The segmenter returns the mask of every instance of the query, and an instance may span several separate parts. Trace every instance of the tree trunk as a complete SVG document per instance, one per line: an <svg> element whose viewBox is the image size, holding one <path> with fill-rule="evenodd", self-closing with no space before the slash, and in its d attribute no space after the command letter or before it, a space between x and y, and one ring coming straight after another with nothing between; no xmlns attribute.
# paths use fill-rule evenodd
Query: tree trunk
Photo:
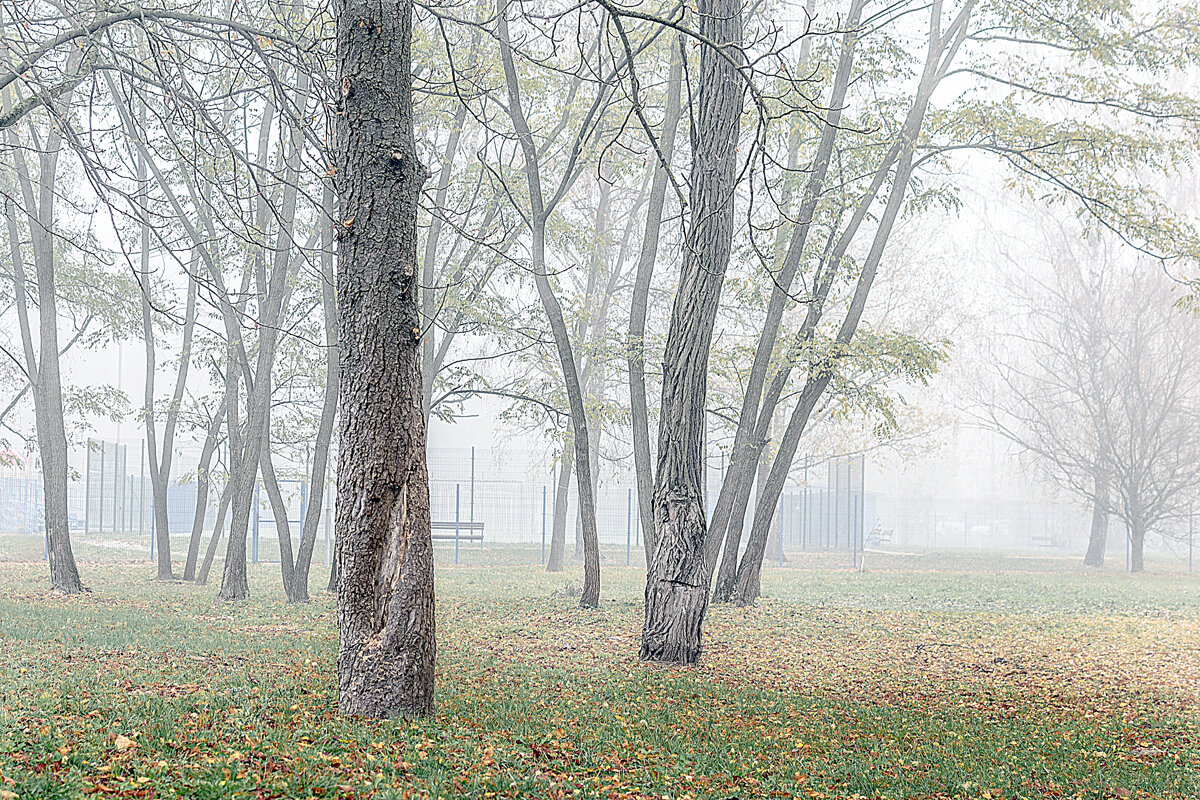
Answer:
<svg viewBox="0 0 1200 800"><path fill-rule="evenodd" d="M326 220L327 234L321 258L322 270L322 301L326 343L326 370L323 405L314 448L311 478L309 484L309 497L294 574L292 602L303 602L309 599L308 589L310 569L324 502L326 478L333 428L336 417L340 369L337 334L337 314L334 288L332 220ZM333 212L331 194L326 189L328 201L323 206Z"/></svg>
<svg viewBox="0 0 1200 800"><path fill-rule="evenodd" d="M62 139L59 127L54 125L38 157L39 165L36 185L29 171L22 146L10 132L9 140L27 217L38 299L38 353L34 351L32 329L26 303L26 279L16 208L10 200L6 204L15 297L20 324L26 371L33 389L37 441L42 470L47 553L53 592L73 595L84 591L70 543L68 505L68 455L63 410L57 327L56 262L53 236L56 229L55 184Z"/></svg>
<svg viewBox="0 0 1200 800"><path fill-rule="evenodd" d="M813 411L833 376L837 360L850 345L859 324L881 260L896 219L902 207L912 173L915 144L921 130L931 95L946 72L967 35L973 1L969 0L960 10L953 22L943 33L931 37L922 76L905 122L866 195L856 210L847 232L856 231L880 186L893 158L896 164L890 192L867 254L863 261L849 306L826 356L811 361L799 399L786 428L762 495L757 498L753 523L748 543L740 563L731 600L739 606L751 604L759 595L761 569L772 520L798 444ZM810 308L800 335L810 337L822 310L823 300L819 298ZM834 274L849 243L847 234L843 232L835 249L835 258L825 267L830 275ZM785 370L772 382L771 391L777 397L787 376ZM764 419L760 413L760 431Z"/></svg>
<svg viewBox="0 0 1200 800"><path fill-rule="evenodd" d="M230 505L232 494L232 482L228 480L222 492L218 507L218 512L214 523L213 532L203 560L197 573L195 581L197 585L207 585L208 578L223 532L225 519Z"/></svg>
<svg viewBox="0 0 1200 800"><path fill-rule="evenodd" d="M650 661L678 664L696 663L701 651L701 628L707 607L709 576L705 554L706 524L703 500L703 448L705 429L706 383L711 339L732 244L737 159L736 144L743 97L742 77L728 59L741 60L742 28L741 0L698 0L697 11L701 35L725 47L724 55L707 46L701 49L696 77L696 109L690 187L690 222L665 351L653 519L657 546L647 577L640 657Z"/></svg>
<svg viewBox="0 0 1200 800"><path fill-rule="evenodd" d="M211 482L210 465L218 444L220 428L223 421L226 404L224 400L216 410L206 434L197 468L197 487L196 504L183 577L186 582L195 580L200 544L207 510L208 492Z"/></svg>
<svg viewBox="0 0 1200 800"><path fill-rule="evenodd" d="M1130 571L1133 573L1139 573L1144 571L1144 544L1146 532L1146 525L1140 521L1136 521L1130 525Z"/></svg>
<svg viewBox="0 0 1200 800"><path fill-rule="evenodd" d="M859 35L858 22L864 4L863 0L855 0L850 7L828 106L830 110L825 120L816 153L805 171L808 176L787 249L773 278L771 296L748 379L730 456L730 463L713 511L707 551L710 562L715 559L724 536L725 550L713 599L722 602L728 600L755 470L774 411L770 393L765 401L763 394L786 308L793 295L793 284L801 265L839 133ZM789 163L798 153L799 137L792 137L789 142ZM790 197L790 182L786 187L785 207Z"/></svg>
<svg viewBox="0 0 1200 800"><path fill-rule="evenodd" d="M645 367L645 333L649 294L659 242L667 190L670 177L661 161L655 170L651 185L646 223L632 292L627 350L628 378L630 395L633 454L637 488L638 511L642 529L647 569L652 561L657 541L653 521L653 506L654 468L650 445ZM673 51L667 89L666 112L659 144L663 158L669 163L674 151L674 143L681 115L682 54L684 46L682 39Z"/></svg>
<svg viewBox="0 0 1200 800"><path fill-rule="evenodd" d="M1094 480L1093 512L1088 546L1084 561L1086 566L1099 568L1103 566L1104 562L1108 524L1108 480L1106 475L1097 471Z"/></svg>
<svg viewBox="0 0 1200 800"><path fill-rule="evenodd" d="M273 521L279 546L282 583L287 601L293 603L294 583L294 558L287 503L281 491L275 471L268 441L260 453L260 467L262 474L262 483L272 510ZM269 437L269 423L266 435Z"/></svg>
<svg viewBox="0 0 1200 800"><path fill-rule="evenodd" d="M434 709L435 623L433 562L421 372L421 327L417 265L417 216L420 190L429 173L418 160L414 139L410 52L412 0L336 0L335 13L340 114L336 117L335 180L339 200L338 291L339 343L343 368L339 402L340 446L336 511L338 535L339 711L379 718L431 716Z"/></svg>
<svg viewBox="0 0 1200 800"><path fill-rule="evenodd" d="M565 553L565 545L569 490L573 472L573 447L569 444L564 448L559 467L554 502L550 550L546 566L546 572L560 572L564 571ZM568 438L573 439L569 431Z"/></svg>

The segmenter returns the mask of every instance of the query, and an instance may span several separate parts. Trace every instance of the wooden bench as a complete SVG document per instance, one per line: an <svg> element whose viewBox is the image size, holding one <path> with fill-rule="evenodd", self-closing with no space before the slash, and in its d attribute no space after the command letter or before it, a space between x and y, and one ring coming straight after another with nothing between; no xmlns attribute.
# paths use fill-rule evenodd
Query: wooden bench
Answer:
<svg viewBox="0 0 1200 800"><path fill-rule="evenodd" d="M463 521L457 522L445 522L431 521L432 540L438 541L483 542L484 538L484 523Z"/></svg>
<svg viewBox="0 0 1200 800"><path fill-rule="evenodd" d="M1031 543L1037 547L1046 548L1055 548L1057 544L1052 536L1031 536Z"/></svg>

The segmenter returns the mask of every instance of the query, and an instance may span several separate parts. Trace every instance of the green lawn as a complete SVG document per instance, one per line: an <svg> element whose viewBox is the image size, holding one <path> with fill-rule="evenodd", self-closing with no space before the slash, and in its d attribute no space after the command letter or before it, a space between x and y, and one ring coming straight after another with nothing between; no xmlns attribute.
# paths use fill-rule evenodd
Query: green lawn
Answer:
<svg viewBox="0 0 1200 800"><path fill-rule="evenodd" d="M755 609L712 608L702 666L678 670L643 665L636 658L642 585L638 569L624 568L624 552L608 554L601 610L579 611L560 590L579 574L548 576L535 566L439 566L438 718L422 723L351 721L336 716L334 607L327 594L300 608L285 605L273 566L252 568L252 601L214 606L215 587L155 583L148 564L82 564L92 594L71 600L49 596L44 563L0 563L0 800L85 796L230 798L390 797L687 798L1200 797L1200 578L1163 574L1084 573L1065 562L1001 562L999 556L931 562L879 557L865 573L849 571L843 557L806 556L764 573L764 600Z"/></svg>

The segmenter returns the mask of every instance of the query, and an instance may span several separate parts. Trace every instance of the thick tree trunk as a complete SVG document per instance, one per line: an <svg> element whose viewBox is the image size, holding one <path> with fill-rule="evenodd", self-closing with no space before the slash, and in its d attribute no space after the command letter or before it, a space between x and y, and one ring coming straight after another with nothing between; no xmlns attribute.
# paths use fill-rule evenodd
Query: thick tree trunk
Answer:
<svg viewBox="0 0 1200 800"><path fill-rule="evenodd" d="M1105 554L1108 525L1108 477L1101 472L1097 472L1094 481L1093 512L1088 546L1084 561L1086 566L1099 568L1103 567Z"/></svg>
<svg viewBox="0 0 1200 800"><path fill-rule="evenodd" d="M701 627L707 607L709 578L705 549L707 531L703 495L703 446L705 430L706 385L711 338L732 243L737 165L736 144L743 97L743 80L730 60L741 60L742 12L740 0L699 0L697 7L700 34L726 48L723 55L706 46L701 49L696 77L696 123L694 131L690 191L691 217L665 351L653 517L657 546L646 580L644 625L639 655L645 660L678 664L695 664L701 652Z"/></svg>
<svg viewBox="0 0 1200 800"><path fill-rule="evenodd" d="M214 414L206 434L196 472L197 487L196 503L183 576L184 581L194 581L208 502L208 491L211 484L211 463L218 444L220 428L223 421L226 404L224 400Z"/></svg>
<svg viewBox="0 0 1200 800"><path fill-rule="evenodd" d="M336 118L335 179L339 199L338 294L339 340L343 370L339 402L340 444L336 513L338 534L339 710L374 717L430 716L434 709L435 634L433 564L421 370L421 326L417 264L417 220L419 193L429 173L418 159L414 139L410 60L412 0L335 0L339 113Z"/></svg>
<svg viewBox="0 0 1200 800"><path fill-rule="evenodd" d="M652 180L645 228L632 293L627 344L633 454L637 487L638 512L641 523L647 568L651 564L657 542L653 521L654 464L650 446L649 421L645 372L645 333L649 294L659 243L662 219L670 176L663 164L659 161ZM682 52L684 45L681 40L678 48L674 48L668 80L665 117L659 143L663 158L669 163L674 151L675 138L681 116Z"/></svg>
<svg viewBox="0 0 1200 800"><path fill-rule="evenodd" d="M555 491L550 548L546 566L546 572L560 572L564 571L568 497L574 463L572 446L566 445L561 458Z"/></svg>

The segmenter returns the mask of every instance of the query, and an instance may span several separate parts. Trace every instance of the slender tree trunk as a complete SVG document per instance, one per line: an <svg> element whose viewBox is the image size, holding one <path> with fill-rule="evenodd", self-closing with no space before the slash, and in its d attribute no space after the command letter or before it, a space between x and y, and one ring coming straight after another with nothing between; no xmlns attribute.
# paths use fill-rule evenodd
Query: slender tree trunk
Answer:
<svg viewBox="0 0 1200 800"><path fill-rule="evenodd" d="M566 531L569 491L573 473L573 448L569 443L565 446L560 463L554 501L550 551L545 569L549 572L562 572L564 568ZM572 439L569 425L568 440Z"/></svg>
<svg viewBox="0 0 1200 800"><path fill-rule="evenodd" d="M206 434L197 468L197 488L196 503L183 576L184 581L194 581L208 502L208 492L211 482L210 470L212 458L217 448L220 430L224 417L226 402L222 401L221 405L215 412Z"/></svg>
<svg viewBox="0 0 1200 800"><path fill-rule="evenodd" d="M204 557L197 574L195 581L197 585L206 585L211 568L223 533L225 519L232 499L232 481L227 481L221 496L211 538Z"/></svg>
<svg viewBox="0 0 1200 800"><path fill-rule="evenodd" d="M507 20L508 0L497 0L497 31L507 88L508 108L523 153L531 206L530 223L532 238L532 271L539 297L551 329L561 367L574 430L575 467L585 549L584 567L585 577L579 605L586 608L598 606L600 589L600 568L587 417L583 392L575 357L560 303L550 282L545 254L546 225L549 213L542 196L540 169L536 145L523 111L517 76L509 39Z"/></svg>
<svg viewBox="0 0 1200 800"><path fill-rule="evenodd" d="M260 465L263 487L267 494L272 510L280 554L281 577L286 599L293 603L294 583L294 557L287 503L282 493L275 471L268 441L260 452ZM266 434L269 438L269 424Z"/></svg>
<svg viewBox="0 0 1200 800"><path fill-rule="evenodd" d="M696 663L701 652L701 629L708 602L709 573L705 553L706 526L703 486L706 386L711 339L732 244L737 165L736 145L743 98L743 80L730 60L740 61L743 30L741 0L699 0L696 7L701 35L725 47L724 55L706 46L701 49L696 77L696 105L690 188L691 217L683 254L683 263L666 344L653 511L657 548L646 579L645 618L639 655L645 660L678 664Z"/></svg>
<svg viewBox="0 0 1200 800"><path fill-rule="evenodd" d="M771 296L749 375L730 456L730 463L713 511L707 551L710 562L715 559L724 536L726 553L723 560L714 597L719 601L727 601L742 534L742 527L759 454L766 442L764 433L774 412L763 400L763 393L786 308L792 297L793 284L800 268L838 136L842 129L840 122L850 81L859 32L857 28L864 1L855 0L850 7L828 106L830 110L823 126L817 150L806 172L808 177L786 252L773 279ZM799 141L794 137L788 145L798 147ZM790 198L791 186L785 188Z"/></svg>
<svg viewBox="0 0 1200 800"><path fill-rule="evenodd" d="M953 23L942 32L940 17L934 21L925 64L913 103L891 152L883 159L884 167L876 176L871 188L856 210L848 230L856 230L880 185L886 168L894 156L896 165L888 200L878 222L871 246L862 264L849 306L826 357L809 363L808 371L799 399L786 428L762 495L757 498L750 537L740 563L731 599L738 605L750 605L759 595L761 569L771 525L785 481L801 437L816 405L832 378L837 360L850 345L860 321L891 231L902 207L912 173L914 147L921 130L931 95L948 69L967 34L973 0L969 0L959 11ZM815 322L822 312L823 299L811 305L800 335L811 336ZM826 270L834 274L848 245L848 238L844 233ZM785 369L772 383L771 392L780 391L787 374ZM931 13L938 14L941 6L935 6Z"/></svg>
<svg viewBox="0 0 1200 800"><path fill-rule="evenodd" d="M433 715L435 650L434 581L421 370L421 326L417 264L417 219L419 194L429 172L418 160L414 139L410 52L412 0L335 0L339 113L336 118L335 179L339 200L338 293L339 343L343 368L339 403L340 443L336 513L338 533L339 707L342 713L378 717Z"/></svg>
<svg viewBox="0 0 1200 800"><path fill-rule="evenodd" d="M1105 554L1108 525L1108 477L1102 472L1098 471L1094 478L1093 512L1088 546L1084 561L1086 566L1099 568L1103 567Z"/></svg>
<svg viewBox="0 0 1200 800"><path fill-rule="evenodd" d="M58 127L54 126L38 156L39 166L36 184L29 171L21 145L10 132L17 177L24 201L34 266L38 307L38 346L36 355L25 295L27 286L16 208L9 202L6 207L14 281L15 302L18 308L26 371L33 389L38 446L43 482L47 554L53 592L73 595L84 590L70 544L68 506L68 458L63 409L57 326L56 266L53 233L56 229L55 183L62 142Z"/></svg>
<svg viewBox="0 0 1200 800"><path fill-rule="evenodd" d="M336 299L334 288L332 218L325 221L326 237L321 259L322 267L322 302L326 344L326 372L322 412L315 441L309 495L299 551L296 560L292 598L293 602L307 601L310 569L324 502L326 478L340 382L340 364L338 348ZM326 189L327 201L324 205L331 216L334 212L330 190Z"/></svg>
<svg viewBox="0 0 1200 800"><path fill-rule="evenodd" d="M638 511L641 524L647 569L652 562L657 541L653 520L654 467L651 453L645 369L645 333L649 294L660 237L662 219L670 176L660 161L652 178L645 228L632 292L627 347L627 356L634 463L637 486ZM684 42L680 40L678 48L674 48L668 80L665 117L659 143L663 158L669 162L673 154L676 134L681 116L681 91Z"/></svg>

